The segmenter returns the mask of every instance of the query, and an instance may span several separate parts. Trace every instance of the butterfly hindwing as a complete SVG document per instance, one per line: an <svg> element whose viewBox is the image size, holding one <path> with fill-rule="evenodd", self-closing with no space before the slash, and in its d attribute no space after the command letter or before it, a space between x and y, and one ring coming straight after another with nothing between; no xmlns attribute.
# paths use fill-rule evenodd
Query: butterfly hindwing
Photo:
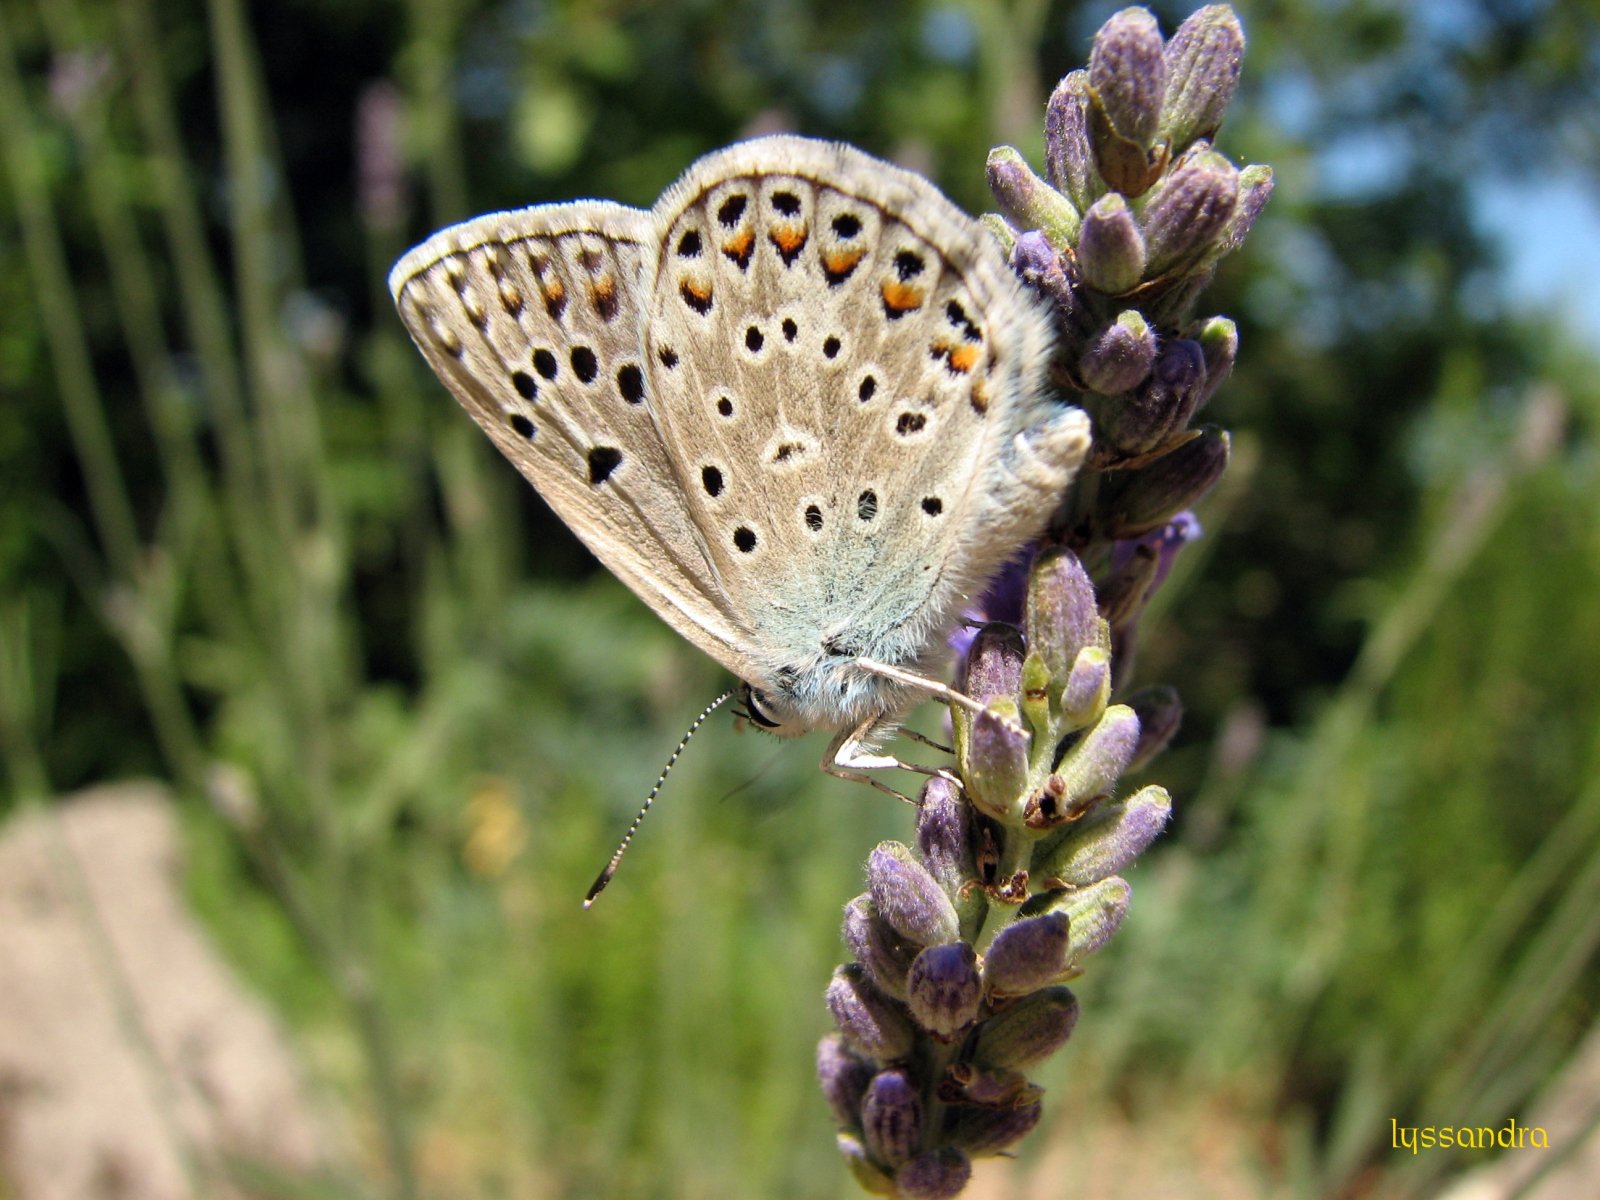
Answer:
<svg viewBox="0 0 1600 1200"><path fill-rule="evenodd" d="M1017 435L1065 408L1039 398L1050 335L1047 319L1014 279L989 234L922 179L844 146L779 136L741 144L702 160L656 204L656 256L647 265L645 356L662 433L691 514L725 587L750 614L770 672L825 648L897 662L916 661L964 598L1046 521L1056 493L1040 488L1013 491L1007 511L994 508L989 493Z"/></svg>

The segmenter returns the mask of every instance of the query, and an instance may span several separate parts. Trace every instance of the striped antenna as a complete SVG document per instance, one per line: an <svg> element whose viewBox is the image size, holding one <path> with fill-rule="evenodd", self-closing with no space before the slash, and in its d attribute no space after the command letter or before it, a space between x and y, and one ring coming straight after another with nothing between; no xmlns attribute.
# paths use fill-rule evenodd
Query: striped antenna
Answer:
<svg viewBox="0 0 1600 1200"><path fill-rule="evenodd" d="M730 689L711 702L691 723L677 746L668 758L654 785L650 790L609 861L589 889L583 903L585 909L590 908L598 896L612 880L623 856L682 752L698 729L715 710L737 694L738 689Z"/></svg>

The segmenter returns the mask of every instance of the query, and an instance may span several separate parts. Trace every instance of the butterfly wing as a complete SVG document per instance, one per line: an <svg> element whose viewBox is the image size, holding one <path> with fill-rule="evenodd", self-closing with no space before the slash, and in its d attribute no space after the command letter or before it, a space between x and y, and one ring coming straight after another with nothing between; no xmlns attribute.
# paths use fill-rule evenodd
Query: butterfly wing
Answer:
<svg viewBox="0 0 1600 1200"><path fill-rule="evenodd" d="M593 200L487 215L442 231L406 254L391 272L390 285L402 320L434 371L483 430L597 558L683 635L735 673L745 677L752 667L737 647L748 645L748 633L720 587L696 522L686 506L653 414L652 388L642 360L640 333L643 264L654 228L649 213Z"/></svg>
<svg viewBox="0 0 1600 1200"><path fill-rule="evenodd" d="M663 438L715 574L755 629L763 673L750 677L777 686L816 663L862 655L901 666L926 661L963 599L1044 525L1089 442L1085 416L1042 393L1052 333L1048 318L1012 274L990 235L923 179L844 146L791 136L750 141L702 159L657 203L655 258L646 264L645 358ZM821 709L843 702L818 696Z"/></svg>

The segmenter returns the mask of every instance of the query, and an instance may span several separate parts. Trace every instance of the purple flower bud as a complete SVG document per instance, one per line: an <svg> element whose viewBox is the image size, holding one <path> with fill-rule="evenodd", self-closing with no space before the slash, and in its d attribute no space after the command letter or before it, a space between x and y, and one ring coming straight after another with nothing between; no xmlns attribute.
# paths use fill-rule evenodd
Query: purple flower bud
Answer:
<svg viewBox="0 0 1600 1200"><path fill-rule="evenodd" d="M1053 302L1065 317L1073 317L1080 312L1081 304L1077 291L1079 285L1075 266L1054 247L1042 232L1034 230L1021 235L1012 249L1011 261L1013 269L1026 284Z"/></svg>
<svg viewBox="0 0 1600 1200"><path fill-rule="evenodd" d="M1082 727L1099 719L1109 698L1111 683L1111 665L1109 652L1100 647L1087 647L1080 652L1061 694L1060 708L1062 714L1074 727Z"/></svg>
<svg viewBox="0 0 1600 1200"><path fill-rule="evenodd" d="M1148 597L1154 591L1154 583L1159 567L1159 557L1157 549L1141 540L1114 543L1118 547L1129 547L1130 552L1118 556L1111 573L1102 583L1099 592L1102 611L1114 633L1128 627L1141 613Z"/></svg>
<svg viewBox="0 0 1600 1200"><path fill-rule="evenodd" d="M873 1162L863 1142L853 1134L842 1132L837 1135L837 1145L840 1153L858 1184L869 1194L890 1197L897 1196L894 1178Z"/></svg>
<svg viewBox="0 0 1600 1200"><path fill-rule="evenodd" d="M837 968L825 998L837 1026L851 1047L864 1056L882 1062L903 1058L910 1053L915 1037L914 1027L901 1006L877 990L870 982L860 964L848 964Z"/></svg>
<svg viewBox="0 0 1600 1200"><path fill-rule="evenodd" d="M992 700L985 709L972 717L961 763L961 774L972 802L982 811L1001 821L1015 821L1025 799L1024 792L1027 779L1029 738L1020 723L1018 707L1014 700Z"/></svg>
<svg viewBox="0 0 1600 1200"><path fill-rule="evenodd" d="M958 897L962 886L977 878L973 849L972 810L963 800L958 786L943 776L933 776L925 785L920 796L917 823L917 849L927 869L949 896Z"/></svg>
<svg viewBox="0 0 1600 1200"><path fill-rule="evenodd" d="M962 941L928 948L918 955L911 968L907 986L909 1007L916 1022L940 1041L949 1043L966 1030L977 1017L982 998L983 987L975 950L969 943Z"/></svg>
<svg viewBox="0 0 1600 1200"><path fill-rule="evenodd" d="M1037 1125L1042 1115L1042 1102L1035 1101L1018 1107L999 1109L972 1108L961 1115L952 1135L956 1144L974 1158L988 1157L999 1154L1018 1142Z"/></svg>
<svg viewBox="0 0 1600 1200"><path fill-rule="evenodd" d="M1238 20L1229 4L1215 4L1199 9L1183 22L1166 46L1167 84L1161 120L1161 133L1171 141L1173 153L1179 153L1197 138L1211 138L1219 128L1240 76L1245 42Z"/></svg>
<svg viewBox="0 0 1600 1200"><path fill-rule="evenodd" d="M1113 192L1101 197L1085 214L1077 243L1079 268L1084 284L1106 295L1118 295L1130 291L1139 284L1145 270L1146 252L1144 238L1123 196Z"/></svg>
<svg viewBox="0 0 1600 1200"><path fill-rule="evenodd" d="M1112 876L1077 892L1068 892L1061 906L1071 920L1072 944L1068 959L1074 966L1103 946L1117 930L1126 915L1131 897L1131 887L1120 876Z"/></svg>
<svg viewBox="0 0 1600 1200"><path fill-rule="evenodd" d="M1247 238L1261 212L1265 207L1274 189L1274 175L1271 167L1264 165L1248 165L1239 174L1237 204L1222 241L1225 252L1237 250Z"/></svg>
<svg viewBox="0 0 1600 1200"><path fill-rule="evenodd" d="M1233 371L1238 349L1238 334L1236 325L1231 319L1218 316L1201 322L1195 336L1201 348L1205 364L1205 380L1197 400L1195 411L1203 407Z"/></svg>
<svg viewBox="0 0 1600 1200"><path fill-rule="evenodd" d="M875 1075L868 1087L862 1105L862 1125L865 1144L873 1159L887 1166L896 1167L908 1160L915 1151L921 1139L923 1113L920 1095L906 1075L898 1070L888 1070Z"/></svg>
<svg viewBox="0 0 1600 1200"><path fill-rule="evenodd" d="M837 1123L842 1128L860 1128L860 1105L875 1068L853 1054L840 1034L827 1034L818 1042L816 1066L819 1083Z"/></svg>
<svg viewBox="0 0 1600 1200"><path fill-rule="evenodd" d="M1173 167L1150 198L1144 217L1147 260L1146 273L1152 277L1189 265L1215 249L1237 206L1238 172L1222 155L1211 152L1191 153Z"/></svg>
<svg viewBox="0 0 1600 1200"><path fill-rule="evenodd" d="M1126 396L1113 408L1105 422L1105 436L1116 449L1130 455L1141 454L1159 445L1172 433L1183 428L1189 414L1194 411L1205 382L1204 356L1200 343L1187 339L1169 339L1161 346L1148 376L1140 387Z"/></svg>
<svg viewBox="0 0 1600 1200"><path fill-rule="evenodd" d="M876 987L885 994L898 1000L905 1000L907 973L920 948L901 939L891 926L879 916L869 896L857 896L845 909L842 930L843 940Z"/></svg>
<svg viewBox="0 0 1600 1200"><path fill-rule="evenodd" d="M1163 525L1136 538L1113 542L1111 558L1112 575L1108 585L1101 590L1101 603L1114 627L1119 623L1110 614L1116 606L1110 595L1126 572L1135 581L1136 593L1123 601L1130 605L1133 616L1139 612L1168 576L1183 546L1199 538L1204 531L1192 512L1184 511L1176 514Z"/></svg>
<svg viewBox="0 0 1600 1200"><path fill-rule="evenodd" d="M1035 856L1035 871L1053 886L1085 887L1110 877L1126 867L1145 850L1165 826L1171 814L1171 800L1165 789L1150 785L1121 802L1100 805L1070 829L1060 844Z"/></svg>
<svg viewBox="0 0 1600 1200"><path fill-rule="evenodd" d="M994 623L985 626L980 630L965 661L960 690L982 704L994 698L1004 698L1019 702L1023 662L1025 655L1022 634L1014 625Z"/></svg>
<svg viewBox="0 0 1600 1200"><path fill-rule="evenodd" d="M1106 190L1104 182L1098 175L1089 138L1089 94L1088 71L1080 69L1072 72L1062 79L1048 101L1045 128L1047 178L1051 185L1066 195L1081 213Z"/></svg>
<svg viewBox="0 0 1600 1200"><path fill-rule="evenodd" d="M996 997L1023 996L1050 984L1065 971L1070 943L1070 920L1064 912L1053 912L1041 916L1022 919L1003 929L996 937L985 959L984 975L991 994Z"/></svg>
<svg viewBox="0 0 1600 1200"><path fill-rule="evenodd" d="M1076 237L1080 223L1080 213L1066 197L1033 172L1019 152L1012 147L1002 146L990 151L987 161L987 178L991 191L1005 216L1020 228L1041 231L1057 247L1067 247Z"/></svg>
<svg viewBox="0 0 1600 1200"><path fill-rule="evenodd" d="M1065 783L1065 798L1069 806L1078 806L1096 796L1110 793L1120 775L1124 772L1138 742L1139 730L1138 719L1131 708L1121 704L1108 707L1097 724L1071 748L1054 773Z"/></svg>
<svg viewBox="0 0 1600 1200"><path fill-rule="evenodd" d="M967 1155L955 1147L945 1146L923 1152L908 1162L896 1173L895 1180L899 1196L907 1200L954 1200L965 1188L971 1177L971 1165Z"/></svg>
<svg viewBox="0 0 1600 1200"><path fill-rule="evenodd" d="M1134 310L1126 310L1091 338L1079 362L1079 376L1089 390L1105 395L1116 396L1133 391L1149 377L1156 355L1157 339L1142 314Z"/></svg>
<svg viewBox="0 0 1600 1200"><path fill-rule="evenodd" d="M1152 685L1129 695L1125 701L1138 715L1140 722L1140 738L1128 768L1129 772L1138 770L1154 758L1169 744L1181 725L1183 707L1177 691L1168 685Z"/></svg>
<svg viewBox="0 0 1600 1200"><path fill-rule="evenodd" d="M1043 989L1021 999L984 1023L978 1036L974 1060L989 1066L1022 1070L1049 1057L1068 1040L1078 1020L1078 1002L1069 988L1059 985Z"/></svg>
<svg viewBox="0 0 1600 1200"><path fill-rule="evenodd" d="M1103 644L1103 634L1093 586L1079 561L1071 551L1058 548L1043 552L1036 561L1030 577L1027 610L1025 616L1026 641L1031 653L1038 655L1048 669L1051 677L1050 687L1059 694L1079 653L1085 646Z"/></svg>
<svg viewBox="0 0 1600 1200"><path fill-rule="evenodd" d="M1166 86L1167 70L1162 37L1154 15L1144 8L1129 7L1113 15L1096 34L1090 58L1089 84L1096 92L1114 129L1123 137L1148 148L1154 138L1161 117Z"/></svg>
<svg viewBox="0 0 1600 1200"><path fill-rule="evenodd" d="M893 841L884 841L872 851L868 861L868 882L872 900L880 916L901 935L920 946L933 945L954 941L959 935L957 915L947 895L927 869L918 862L908 847Z"/></svg>
<svg viewBox="0 0 1600 1200"><path fill-rule="evenodd" d="M1166 524L1179 511L1192 507L1213 487L1227 466L1231 443L1226 431L1204 426L1199 435L1140 469L1121 473L1124 477L1102 497L1104 531L1116 540L1138 537Z"/></svg>

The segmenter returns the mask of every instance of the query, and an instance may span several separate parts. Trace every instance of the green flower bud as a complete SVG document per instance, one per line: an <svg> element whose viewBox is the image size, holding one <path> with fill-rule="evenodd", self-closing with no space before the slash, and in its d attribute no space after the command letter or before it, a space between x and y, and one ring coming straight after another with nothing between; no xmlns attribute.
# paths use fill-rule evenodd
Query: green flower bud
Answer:
<svg viewBox="0 0 1600 1200"><path fill-rule="evenodd" d="M1080 728L1099 720L1108 702L1111 688L1111 665L1109 652L1102 647L1094 646L1081 650L1061 694L1061 712L1071 726Z"/></svg>
<svg viewBox="0 0 1600 1200"><path fill-rule="evenodd" d="M1078 1002L1069 988L1058 985L1033 993L986 1021L979 1032L973 1060L988 1066L1022 1070L1047 1058L1069 1039L1078 1019Z"/></svg>
<svg viewBox="0 0 1600 1200"><path fill-rule="evenodd" d="M1126 772L1137 771L1156 757L1170 742L1180 727L1183 713L1182 702L1176 690L1168 685L1151 685L1128 696L1125 702L1134 710L1140 721L1140 738Z"/></svg>
<svg viewBox="0 0 1600 1200"><path fill-rule="evenodd" d="M1074 966L1103 946L1117 930L1126 915L1131 896L1131 887L1120 876L1112 876L1078 891L1067 891L1061 906L1071 920L1071 947L1068 961Z"/></svg>
<svg viewBox="0 0 1600 1200"><path fill-rule="evenodd" d="M1021 228L1041 231L1057 247L1066 247L1075 240L1080 224L1080 214L1069 199L1034 173L1018 151L1008 145L990 150L987 167L988 184L1004 214Z"/></svg>
<svg viewBox="0 0 1600 1200"><path fill-rule="evenodd" d="M1054 773L1063 780L1068 807L1075 807L1096 796L1110 793L1132 757L1139 735L1138 719L1131 708L1119 704L1107 708L1101 718L1068 752Z"/></svg>
<svg viewBox="0 0 1600 1200"><path fill-rule="evenodd" d="M979 220L994 237L1004 254L1010 255L1017 240L1018 232L1001 214L988 212L980 215Z"/></svg>
<svg viewBox="0 0 1600 1200"><path fill-rule="evenodd" d="M1221 241L1221 248L1224 253L1238 249L1244 242L1274 190L1274 173L1269 165L1248 165L1238 175L1238 195L1235 210Z"/></svg>
<svg viewBox="0 0 1600 1200"><path fill-rule="evenodd" d="M1115 875L1141 854L1164 828L1171 814L1171 799L1163 787L1149 786L1123 801L1097 806L1080 821L1069 827L1064 838L1055 846L1035 856L1034 868L1041 878L1060 886L1085 887Z"/></svg>
<svg viewBox="0 0 1600 1200"><path fill-rule="evenodd" d="M1152 545L1136 543L1127 557L1102 584L1099 592L1103 613L1114 631L1127 625L1141 613L1153 589L1160 567L1158 548Z"/></svg>
<svg viewBox="0 0 1600 1200"><path fill-rule="evenodd" d="M984 711L973 716L961 766L961 774L972 802L982 811L1003 822L1015 822L1020 812L1027 780L1029 739L1019 724L1020 711L1014 699L990 700Z"/></svg>
<svg viewBox="0 0 1600 1200"><path fill-rule="evenodd" d="M1195 406L1195 412L1203 407L1233 371L1238 349L1238 334L1236 325L1232 320L1221 316L1202 321L1193 336L1200 345L1205 364L1205 379Z"/></svg>
<svg viewBox="0 0 1600 1200"><path fill-rule="evenodd" d="M1098 96L1114 129L1124 138L1148 148L1155 136L1162 113L1167 73L1163 41L1154 15L1144 8L1130 7L1115 13L1097 32L1090 57L1089 83Z"/></svg>
<svg viewBox="0 0 1600 1200"><path fill-rule="evenodd" d="M837 1146L849 1169L859 1185L869 1194L890 1197L897 1195L893 1177L873 1162L863 1142L853 1134L841 1132L837 1136Z"/></svg>
<svg viewBox="0 0 1600 1200"><path fill-rule="evenodd" d="M952 1136L954 1143L973 1158L989 1157L1000 1154L1019 1141L1037 1125L1042 1115L1042 1101L1035 1101L1018 1107L995 1109L970 1108L959 1115Z"/></svg>
<svg viewBox="0 0 1600 1200"><path fill-rule="evenodd" d="M1174 154L1183 151L1193 140L1212 137L1219 128L1240 76L1245 42L1243 32L1230 5L1216 4L1199 9L1183 22L1166 46L1167 82L1159 131L1170 141Z"/></svg>
<svg viewBox="0 0 1600 1200"><path fill-rule="evenodd" d="M1105 534L1118 540L1138 537L1166 523L1175 513L1193 506L1213 487L1227 466L1231 442L1226 432L1210 426L1201 428L1198 435L1145 467L1120 473L1123 477L1101 497Z"/></svg>
<svg viewBox="0 0 1600 1200"><path fill-rule="evenodd" d="M1144 237L1125 200L1120 194L1114 192L1103 196L1093 204L1084 216L1077 247L1078 263L1083 282L1088 286L1107 295L1120 295L1138 286L1146 268L1146 247Z"/></svg>

